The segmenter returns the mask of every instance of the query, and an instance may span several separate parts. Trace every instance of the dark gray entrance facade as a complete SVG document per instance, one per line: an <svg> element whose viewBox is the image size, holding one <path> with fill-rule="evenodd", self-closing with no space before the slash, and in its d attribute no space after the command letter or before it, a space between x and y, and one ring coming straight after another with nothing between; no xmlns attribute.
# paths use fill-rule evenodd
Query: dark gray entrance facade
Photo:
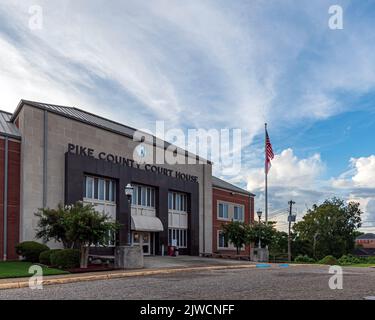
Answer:
<svg viewBox="0 0 375 320"><path fill-rule="evenodd" d="M154 187L156 191L155 198L156 215L161 220L164 230L155 234L155 254L162 254L162 247L168 248L168 192L172 191L181 192L187 194L188 229L187 236L187 248L179 250L181 254L195 255L199 255L199 183L196 181L188 181L159 173L144 170L140 168L132 167L108 161L67 152L65 155L65 204L71 204L82 200L84 192L84 179L85 175L92 175L115 180L117 185L116 192L116 219L122 225L116 239L116 245L126 245L128 237L128 223L131 212L131 207L125 195L125 187L128 183L146 185ZM98 254L109 255L113 255L113 248L98 248Z"/></svg>

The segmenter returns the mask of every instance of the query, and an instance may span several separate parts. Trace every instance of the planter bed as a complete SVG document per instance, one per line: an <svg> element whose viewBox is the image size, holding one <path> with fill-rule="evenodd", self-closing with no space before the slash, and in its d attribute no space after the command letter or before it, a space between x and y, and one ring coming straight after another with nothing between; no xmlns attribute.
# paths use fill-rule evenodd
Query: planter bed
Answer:
<svg viewBox="0 0 375 320"><path fill-rule="evenodd" d="M79 273L94 272L107 271L111 271L116 270L114 267L114 266L93 265L88 265L88 267L86 268L79 268L67 269L68 272L73 273Z"/></svg>

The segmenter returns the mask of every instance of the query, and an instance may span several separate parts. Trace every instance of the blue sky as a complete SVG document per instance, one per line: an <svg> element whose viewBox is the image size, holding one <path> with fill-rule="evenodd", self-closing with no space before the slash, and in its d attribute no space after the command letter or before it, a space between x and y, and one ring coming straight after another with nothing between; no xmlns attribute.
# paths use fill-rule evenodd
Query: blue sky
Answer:
<svg viewBox="0 0 375 320"><path fill-rule="evenodd" d="M285 221L287 201L294 198L299 216L311 205L334 195L361 202L366 221L375 221L375 154L373 141L375 125L375 33L374 29L375 5L374 1L309 1L305 0L201 1L111 1L109 5L100 0L73 1L3 0L0 7L0 72L1 108L12 112L21 98L79 107L135 127L154 129L156 120L165 120L167 128L201 128L206 129L241 128L243 136L241 172L233 176L225 176L215 166L214 173L257 194L257 206L263 207L263 124L268 121L270 135L276 155L270 174L270 210L281 221ZM328 26L328 9L333 3L343 7L344 30L331 30ZM29 8L38 4L43 10L43 24L41 30L31 30Z"/></svg>

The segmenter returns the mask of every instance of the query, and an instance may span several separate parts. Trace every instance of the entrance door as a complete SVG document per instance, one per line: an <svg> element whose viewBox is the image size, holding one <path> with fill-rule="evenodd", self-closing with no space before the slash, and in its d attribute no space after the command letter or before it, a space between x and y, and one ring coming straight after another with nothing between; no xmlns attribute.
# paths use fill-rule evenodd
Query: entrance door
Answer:
<svg viewBox="0 0 375 320"><path fill-rule="evenodd" d="M150 237L150 233L145 233L147 232L143 233L142 234L142 243L143 251L144 255L150 255L151 251L150 253L151 244Z"/></svg>
<svg viewBox="0 0 375 320"><path fill-rule="evenodd" d="M144 255L150 255L151 253L151 234L148 232L133 232L133 244L135 245L139 245L142 247Z"/></svg>

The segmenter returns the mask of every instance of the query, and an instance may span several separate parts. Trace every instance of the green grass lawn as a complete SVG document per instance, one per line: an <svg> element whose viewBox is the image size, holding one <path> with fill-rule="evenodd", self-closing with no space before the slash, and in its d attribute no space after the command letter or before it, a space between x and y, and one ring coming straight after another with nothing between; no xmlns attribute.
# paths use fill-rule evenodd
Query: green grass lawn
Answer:
<svg viewBox="0 0 375 320"><path fill-rule="evenodd" d="M28 262L17 261L15 262L0 262L0 279L7 278L29 277L33 275L28 272L30 266L35 265L35 264ZM66 274L69 272L61 270L47 267L46 266L42 266L43 270L43 275L53 275Z"/></svg>

